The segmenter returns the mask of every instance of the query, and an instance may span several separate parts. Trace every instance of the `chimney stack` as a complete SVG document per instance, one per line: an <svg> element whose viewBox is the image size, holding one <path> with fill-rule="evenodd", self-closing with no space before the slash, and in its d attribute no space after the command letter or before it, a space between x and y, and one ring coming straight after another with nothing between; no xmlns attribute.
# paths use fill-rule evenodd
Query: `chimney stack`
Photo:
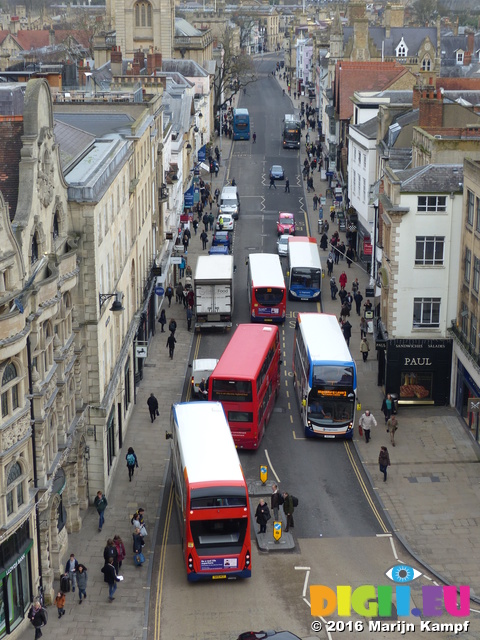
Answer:
<svg viewBox="0 0 480 640"><path fill-rule="evenodd" d="M122 54L120 46L113 46L111 53L111 68L112 76L122 76Z"/></svg>

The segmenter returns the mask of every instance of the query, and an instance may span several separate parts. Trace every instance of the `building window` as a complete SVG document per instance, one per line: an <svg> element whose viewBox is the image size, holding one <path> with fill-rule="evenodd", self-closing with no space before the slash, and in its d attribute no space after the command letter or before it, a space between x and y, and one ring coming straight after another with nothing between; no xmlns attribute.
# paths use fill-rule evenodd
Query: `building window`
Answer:
<svg viewBox="0 0 480 640"><path fill-rule="evenodd" d="M461 331L464 336L467 337L468 325L468 308L465 302L462 303L461 320Z"/></svg>
<svg viewBox="0 0 480 640"><path fill-rule="evenodd" d="M476 231L480 232L480 199L478 196L476 199Z"/></svg>
<svg viewBox="0 0 480 640"><path fill-rule="evenodd" d="M417 207L419 212L446 212L446 196L418 196Z"/></svg>
<svg viewBox="0 0 480 640"><path fill-rule="evenodd" d="M53 218L53 228L52 232L53 238L54 240L58 238L59 234L59 221L58 214L59 213L55 212Z"/></svg>
<svg viewBox="0 0 480 640"><path fill-rule="evenodd" d="M37 233L35 232L32 237L31 250L31 264L34 264L38 259L38 242Z"/></svg>
<svg viewBox="0 0 480 640"><path fill-rule="evenodd" d="M457 64L463 64L464 60L464 51L460 50L459 49L456 53L456 60Z"/></svg>
<svg viewBox="0 0 480 640"><path fill-rule="evenodd" d="M439 328L440 298L415 298L414 301L413 326L415 328Z"/></svg>
<svg viewBox="0 0 480 640"><path fill-rule="evenodd" d="M19 380L16 367L13 363L9 363L6 367L2 376L1 395L1 403L2 417L5 417L17 409L19 405Z"/></svg>
<svg viewBox="0 0 480 640"><path fill-rule="evenodd" d="M479 291L480 285L480 259L476 257L474 257L474 261L473 288L476 293L480 292Z"/></svg>
<svg viewBox="0 0 480 640"><path fill-rule="evenodd" d="M152 8L149 2L137 2L135 6L135 27L152 27Z"/></svg>
<svg viewBox="0 0 480 640"><path fill-rule="evenodd" d="M11 515L24 503L22 482L18 480L22 478L22 469L19 463L14 463L10 469L7 479L7 493L6 497L7 507L7 516Z"/></svg>
<svg viewBox="0 0 480 640"><path fill-rule="evenodd" d="M396 48L395 53L396 57L406 57L408 53L408 48L405 42L403 36L400 42Z"/></svg>
<svg viewBox="0 0 480 640"><path fill-rule="evenodd" d="M366 160L367 156L365 153L363 156L363 168L366 169Z"/></svg>
<svg viewBox="0 0 480 640"><path fill-rule="evenodd" d="M467 223L472 226L473 226L474 222L474 215L475 197L473 192L469 190L467 190Z"/></svg>
<svg viewBox="0 0 480 640"><path fill-rule="evenodd" d="M443 237L427 236L416 236L416 246L415 265L431 266L436 265L443 265L444 261L444 244L445 238Z"/></svg>
<svg viewBox="0 0 480 640"><path fill-rule="evenodd" d="M352 174L352 180L353 190L353 194L356 194L356 173L353 169Z"/></svg>
<svg viewBox="0 0 480 640"><path fill-rule="evenodd" d="M430 71L431 69L431 61L429 57L427 56L426 55L422 61L422 65L421 66L423 71Z"/></svg>
<svg viewBox="0 0 480 640"><path fill-rule="evenodd" d="M477 349L476 348L477 338L477 319L476 317L472 315L470 325L470 344L473 350Z"/></svg>
<svg viewBox="0 0 480 640"><path fill-rule="evenodd" d="M465 258L464 271L465 269L464 278L465 282L469 284L470 283L471 261L471 250L467 248L466 247L465 254Z"/></svg>

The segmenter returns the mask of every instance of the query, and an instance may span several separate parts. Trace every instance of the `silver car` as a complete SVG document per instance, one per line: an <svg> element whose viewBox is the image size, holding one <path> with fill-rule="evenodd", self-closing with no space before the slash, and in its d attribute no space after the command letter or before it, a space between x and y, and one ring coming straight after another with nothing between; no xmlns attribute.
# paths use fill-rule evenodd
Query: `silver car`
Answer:
<svg viewBox="0 0 480 640"><path fill-rule="evenodd" d="M288 254L288 244L289 234L283 234L278 237L277 243L277 247L278 253L281 256L287 256Z"/></svg>

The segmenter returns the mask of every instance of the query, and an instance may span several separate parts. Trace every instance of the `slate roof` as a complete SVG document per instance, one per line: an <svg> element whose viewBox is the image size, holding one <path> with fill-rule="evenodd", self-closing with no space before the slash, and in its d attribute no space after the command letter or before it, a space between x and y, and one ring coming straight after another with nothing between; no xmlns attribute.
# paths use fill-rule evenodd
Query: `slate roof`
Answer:
<svg viewBox="0 0 480 640"><path fill-rule="evenodd" d="M410 71L403 66L394 62L382 62L374 61L362 62L341 60L336 65L334 86L335 96L335 107L341 121L350 119L353 113L353 104L350 98L357 91L372 91L386 89L402 76Z"/></svg>
<svg viewBox="0 0 480 640"><path fill-rule="evenodd" d="M416 56L424 40L429 37L435 52L437 40L437 31L436 27L392 27L390 30L390 37L386 39L386 28L383 26L369 26L368 32L369 36L373 41L378 51L382 51L382 42L384 47L384 55L388 57L395 56L395 49L403 38L408 50L408 56ZM354 26L344 28L343 32L344 48L347 44L349 39L353 38Z"/></svg>
<svg viewBox="0 0 480 640"><path fill-rule="evenodd" d="M114 133L124 133L127 135L131 133L131 125L135 119L125 113L97 113L99 114L78 112L78 113L68 112L70 113L55 113L54 118L55 122L59 121L69 125L73 126L98 138Z"/></svg>
<svg viewBox="0 0 480 640"><path fill-rule="evenodd" d="M186 37L184 36L193 37L197 37L202 35L202 32L197 29L183 18L179 18L175 17L175 36Z"/></svg>
<svg viewBox="0 0 480 640"><path fill-rule="evenodd" d="M193 60L185 59L162 59L162 72L177 72L188 78L189 77L207 77L208 75L205 69Z"/></svg>
<svg viewBox="0 0 480 640"><path fill-rule="evenodd" d="M457 66L456 59L456 52L460 49L464 51L464 52L468 50L468 43L467 34L457 36L447 34L442 36L441 41L441 66ZM477 51L480 49L480 33L476 33L474 36L474 48L473 55L476 59L477 63L479 60ZM464 65L457 65L460 67Z"/></svg>
<svg viewBox="0 0 480 640"><path fill-rule="evenodd" d="M411 193L447 193L463 191L463 164L439 164L437 165L430 165L396 172L396 176L401 182L401 191Z"/></svg>
<svg viewBox="0 0 480 640"><path fill-rule="evenodd" d="M376 116L361 124L354 125L350 125L350 128L356 130L369 139L375 139L377 135L378 127L378 121Z"/></svg>
<svg viewBox="0 0 480 640"><path fill-rule="evenodd" d="M93 135L76 127L56 119L54 119L54 136L59 146L61 166L63 170L67 169L70 165L74 164L93 143L95 139Z"/></svg>

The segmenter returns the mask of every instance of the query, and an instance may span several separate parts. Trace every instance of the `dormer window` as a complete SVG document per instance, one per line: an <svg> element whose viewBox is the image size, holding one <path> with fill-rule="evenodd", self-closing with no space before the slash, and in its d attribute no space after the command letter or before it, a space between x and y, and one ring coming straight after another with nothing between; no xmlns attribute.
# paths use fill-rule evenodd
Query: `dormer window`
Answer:
<svg viewBox="0 0 480 640"><path fill-rule="evenodd" d="M456 63L459 64L463 64L464 62L464 51L460 49L456 51Z"/></svg>
<svg viewBox="0 0 480 640"><path fill-rule="evenodd" d="M408 48L404 40L403 35L401 39L401 40L397 47L396 46L395 54L397 58L401 57L399 58L406 57L408 53Z"/></svg>

